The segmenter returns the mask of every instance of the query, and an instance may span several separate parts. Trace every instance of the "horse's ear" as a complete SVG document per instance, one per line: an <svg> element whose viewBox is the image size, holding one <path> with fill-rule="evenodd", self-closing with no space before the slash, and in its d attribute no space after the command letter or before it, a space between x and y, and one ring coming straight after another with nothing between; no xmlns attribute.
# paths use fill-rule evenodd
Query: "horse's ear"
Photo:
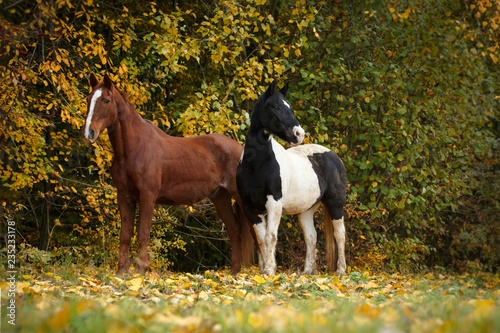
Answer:
<svg viewBox="0 0 500 333"><path fill-rule="evenodd" d="M276 84L276 81L273 81L272 83L267 89L265 93L265 98L267 99L271 97L274 93Z"/></svg>
<svg viewBox="0 0 500 333"><path fill-rule="evenodd" d="M93 88L100 82L98 80L94 74L95 73L92 73L89 78L92 89Z"/></svg>
<svg viewBox="0 0 500 333"><path fill-rule="evenodd" d="M288 87L288 83L286 83L284 87L281 89L280 90L280 91L284 98L285 96L286 98L286 94L289 86Z"/></svg>
<svg viewBox="0 0 500 333"><path fill-rule="evenodd" d="M111 90L113 83L111 79L110 78L107 73L106 73L103 79L104 81L104 87L108 89L109 90Z"/></svg>

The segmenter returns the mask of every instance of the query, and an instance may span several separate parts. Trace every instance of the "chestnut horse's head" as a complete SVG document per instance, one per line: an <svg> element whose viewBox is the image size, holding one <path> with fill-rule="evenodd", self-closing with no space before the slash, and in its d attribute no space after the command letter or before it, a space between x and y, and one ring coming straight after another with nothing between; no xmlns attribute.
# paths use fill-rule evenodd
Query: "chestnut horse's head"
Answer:
<svg viewBox="0 0 500 333"><path fill-rule="evenodd" d="M103 131L113 125L118 120L118 114L116 100L119 94L109 76L106 74L101 82L98 81L94 74L91 74L90 81L92 87L92 91L87 98L87 116L84 125L81 129L84 138L93 143Z"/></svg>

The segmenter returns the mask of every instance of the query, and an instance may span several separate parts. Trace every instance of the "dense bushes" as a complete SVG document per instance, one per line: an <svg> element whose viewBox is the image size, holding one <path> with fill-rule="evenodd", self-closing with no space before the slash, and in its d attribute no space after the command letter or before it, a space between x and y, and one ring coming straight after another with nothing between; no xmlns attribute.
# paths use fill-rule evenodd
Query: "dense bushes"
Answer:
<svg viewBox="0 0 500 333"><path fill-rule="evenodd" d="M116 250L116 233L109 233L118 227L116 200L107 169L113 155L105 137L92 146L84 145L77 131L86 113L87 75L108 71L143 115L172 135L191 135L218 131L243 142L254 99L274 76L290 83L289 98L311 141L333 148L346 163L350 185L347 212L351 264L385 269L412 270L437 267L495 270L499 263L499 171L498 26L500 22L498 3L487 1L358 1L215 1L211 3L188 1L144 5L131 1L115 1L110 4L88 1L18 2L1 9L0 84L2 88L0 173L3 214L12 214L22 226L23 238L44 248L102 243L106 251ZM225 237L216 218L204 205L188 210L187 226L169 226L155 232L167 245L153 247L160 262L175 262L174 268L197 269L167 254L187 251L186 257L199 251L200 240ZM291 249L300 258L300 231L290 218L283 223L280 249ZM203 266L218 265L225 259L217 249L224 241L215 241L194 261ZM196 240L178 228L200 228L200 220L208 233ZM157 218L176 222L182 212L158 209Z"/></svg>

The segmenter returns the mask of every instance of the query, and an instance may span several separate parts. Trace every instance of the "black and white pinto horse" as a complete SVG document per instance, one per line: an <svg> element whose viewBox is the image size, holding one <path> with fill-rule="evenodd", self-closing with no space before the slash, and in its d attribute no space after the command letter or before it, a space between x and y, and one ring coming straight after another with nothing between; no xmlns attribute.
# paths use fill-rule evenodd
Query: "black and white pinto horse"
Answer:
<svg viewBox="0 0 500 333"><path fill-rule="evenodd" d="M332 151L317 144L308 144L285 149L273 139L273 134L294 145L298 145L303 141L305 133L294 116L290 105L285 99L287 86L278 91L273 83L257 101L254 108L244 150L237 171L237 185L242 201L243 209L247 217L252 223L258 240L260 273L273 275L276 271L275 249L277 241L277 232L282 214L299 214L299 221L304 233L306 245L306 256L303 274L313 274L315 267L315 261L317 234L314 225L314 213L322 203L325 207L325 227L328 271L344 274L346 269L345 256L345 234L343 206L346 200L346 170L342 160Z"/></svg>

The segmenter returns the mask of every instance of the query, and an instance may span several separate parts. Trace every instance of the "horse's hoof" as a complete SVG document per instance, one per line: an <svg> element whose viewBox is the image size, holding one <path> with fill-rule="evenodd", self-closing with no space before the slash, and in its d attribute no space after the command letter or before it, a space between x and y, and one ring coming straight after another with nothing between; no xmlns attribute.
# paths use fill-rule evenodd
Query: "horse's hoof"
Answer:
<svg viewBox="0 0 500 333"><path fill-rule="evenodd" d="M275 270L269 269L263 269L265 270L261 270L260 273L260 274L265 275L275 275Z"/></svg>
<svg viewBox="0 0 500 333"><path fill-rule="evenodd" d="M146 271L147 269L148 271L149 266L148 262L146 262L140 259L141 258L136 258L136 269L138 273L144 275Z"/></svg>

